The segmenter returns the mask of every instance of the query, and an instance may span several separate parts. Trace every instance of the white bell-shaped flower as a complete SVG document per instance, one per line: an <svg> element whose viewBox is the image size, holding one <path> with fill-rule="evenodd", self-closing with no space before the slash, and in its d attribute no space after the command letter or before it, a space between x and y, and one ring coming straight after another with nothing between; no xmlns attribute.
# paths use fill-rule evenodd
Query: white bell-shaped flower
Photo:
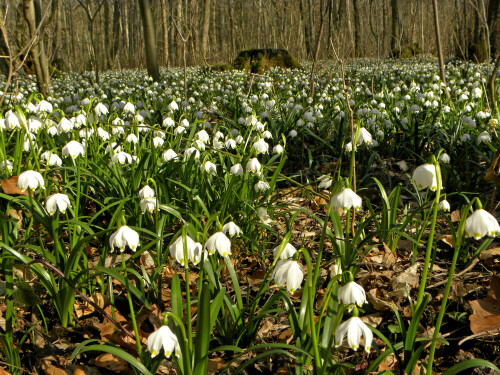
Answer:
<svg viewBox="0 0 500 375"><path fill-rule="evenodd" d="M449 212L451 208L449 202L446 200L442 200L440 203L439 201L438 208L441 210L445 212Z"/></svg>
<svg viewBox="0 0 500 375"><path fill-rule="evenodd" d="M279 257L279 259L283 260L292 258L293 256L297 251L295 247L289 243L287 243L284 248ZM274 258L276 258L278 254L280 247L281 246L278 246L274 248L273 253Z"/></svg>
<svg viewBox="0 0 500 375"><path fill-rule="evenodd" d="M366 301L366 295L364 290L362 286L353 281L346 284L338 289L338 298L343 304L348 305L356 304L356 305L361 307Z"/></svg>
<svg viewBox="0 0 500 375"><path fill-rule="evenodd" d="M467 218L465 224L465 233L467 237L472 237L477 240L478 240L485 236L489 236L494 237L500 234L500 227L498 222L495 217L483 209L479 209Z"/></svg>
<svg viewBox="0 0 500 375"><path fill-rule="evenodd" d="M370 351L371 344L373 340L373 334L372 332L365 323L363 323L359 317L352 317L346 321L342 323L336 328L335 335L335 346L338 347L341 345L346 335L348 344L353 350L357 350L359 347L362 335L364 337L365 351L368 352Z"/></svg>
<svg viewBox="0 0 500 375"><path fill-rule="evenodd" d="M151 214L156 208L156 198L154 197L148 197L150 198L145 198L141 199L140 204L141 209L142 213L144 213L148 210Z"/></svg>
<svg viewBox="0 0 500 375"><path fill-rule="evenodd" d="M37 190L35 189L39 187L45 190L45 184L42 175L38 172L32 170L28 170L21 173L18 178L17 185L21 190L23 192L28 189L33 190L31 191Z"/></svg>
<svg viewBox="0 0 500 375"><path fill-rule="evenodd" d="M71 156L74 159L81 155L85 155L85 153L84 146L80 143L76 141L70 141L69 143L65 145L62 149L62 156L65 157Z"/></svg>
<svg viewBox="0 0 500 375"><path fill-rule="evenodd" d="M125 251L127 245L134 253L139 245L139 235L136 231L125 225L120 227L120 228L110 236L109 243L111 249L118 248L120 252Z"/></svg>
<svg viewBox="0 0 500 375"><path fill-rule="evenodd" d="M151 198L155 196L155 191L148 185L146 185L138 191L140 192L138 194L141 199L145 198L147 199Z"/></svg>
<svg viewBox="0 0 500 375"><path fill-rule="evenodd" d="M238 176L243 176L244 171L242 166L239 163L234 165L230 168L230 174L232 174Z"/></svg>
<svg viewBox="0 0 500 375"><path fill-rule="evenodd" d="M261 169L261 165L257 158L252 158L247 162L246 167L247 172L260 173Z"/></svg>
<svg viewBox="0 0 500 375"><path fill-rule="evenodd" d="M64 214L65 213L67 208L72 206L68 196L65 194L57 193L47 197L46 203L46 207L47 213L48 211L50 215L53 215L58 208L60 212Z"/></svg>
<svg viewBox="0 0 500 375"><path fill-rule="evenodd" d="M275 269L273 273L273 277L277 286L281 287L286 285L289 292L292 293L299 289L303 280L303 273L301 268L297 261L289 259L284 259L277 261Z"/></svg>
<svg viewBox="0 0 500 375"><path fill-rule="evenodd" d="M344 212L344 213L351 209L351 208L355 208L356 210L360 210L362 205L362 199L353 191L349 188L344 188L341 192L335 195L332 199L332 206L335 208L341 208Z"/></svg>
<svg viewBox="0 0 500 375"><path fill-rule="evenodd" d="M151 358L156 357L160 352L163 347L165 357L169 358L174 351L177 357L180 356L180 348L177 337L170 329L168 326L162 326L148 337L147 344L148 351L151 352Z"/></svg>
<svg viewBox="0 0 500 375"><path fill-rule="evenodd" d="M186 243L188 260L185 260L184 253L183 241L183 237L179 236L169 248L172 258L178 262L183 266L189 261L196 265L201 259L202 250L202 246L200 243L196 243L188 236L186 236Z"/></svg>
<svg viewBox="0 0 500 375"><path fill-rule="evenodd" d="M238 236L243 233L239 226L234 223L233 221L226 223L222 228L222 232L230 237Z"/></svg>
<svg viewBox="0 0 500 375"><path fill-rule="evenodd" d="M436 167L432 164L423 164L416 168L414 172L412 177L419 190L422 190L428 188L432 191L436 191L437 189Z"/></svg>
<svg viewBox="0 0 500 375"><path fill-rule="evenodd" d="M217 250L221 256L225 257L231 254L231 242L229 238L222 232L217 232L210 237L207 241L205 245L205 249L208 250L208 254L211 255Z"/></svg>

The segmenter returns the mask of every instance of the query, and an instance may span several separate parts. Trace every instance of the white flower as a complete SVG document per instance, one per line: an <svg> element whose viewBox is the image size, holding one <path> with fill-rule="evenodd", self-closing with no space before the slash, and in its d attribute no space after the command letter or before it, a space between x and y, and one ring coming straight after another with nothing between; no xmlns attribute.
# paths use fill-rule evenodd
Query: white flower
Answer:
<svg viewBox="0 0 500 375"><path fill-rule="evenodd" d="M85 155L85 153L83 145L76 141L71 141L63 147L62 152L62 156L65 157L70 156L74 159L75 159L80 155Z"/></svg>
<svg viewBox="0 0 500 375"><path fill-rule="evenodd" d="M231 149L235 149L236 147L236 141L233 139L227 139L224 144L226 148Z"/></svg>
<svg viewBox="0 0 500 375"><path fill-rule="evenodd" d="M145 185L138 193L138 194L141 199L145 198L147 199L155 197L155 192L149 185Z"/></svg>
<svg viewBox="0 0 500 375"><path fill-rule="evenodd" d="M283 146L282 146L279 144L273 147L273 153L278 154L282 154L284 150Z"/></svg>
<svg viewBox="0 0 500 375"><path fill-rule="evenodd" d="M491 135L486 131L484 131L480 134L479 134L477 139L478 143L485 142L491 142Z"/></svg>
<svg viewBox="0 0 500 375"><path fill-rule="evenodd" d="M169 117L166 117L166 118L162 120L164 121L162 123L164 127L169 128L169 127L173 127L175 124L174 120Z"/></svg>
<svg viewBox="0 0 500 375"><path fill-rule="evenodd" d="M170 111L174 111L178 110L178 106L177 102L173 100L167 107L168 110Z"/></svg>
<svg viewBox="0 0 500 375"><path fill-rule="evenodd" d="M44 100L41 100L36 107L36 110L38 113L43 112L51 112L53 111L53 107L52 104Z"/></svg>
<svg viewBox="0 0 500 375"><path fill-rule="evenodd" d="M154 137L153 140L153 145L155 148L159 148L159 147L163 146L164 140L162 138L158 137Z"/></svg>
<svg viewBox="0 0 500 375"><path fill-rule="evenodd" d="M294 138L298 135L297 131L293 130L291 130L288 135L289 137Z"/></svg>
<svg viewBox="0 0 500 375"><path fill-rule="evenodd" d="M222 228L222 232L225 234L230 236L231 237L238 236L243 233L241 229L233 222L227 222Z"/></svg>
<svg viewBox="0 0 500 375"><path fill-rule="evenodd" d="M225 257L231 254L231 242L229 238L222 232L217 232L210 237L206 242L205 247L208 251L209 255L212 255L217 250L221 256Z"/></svg>
<svg viewBox="0 0 500 375"><path fill-rule="evenodd" d="M134 134L132 133L128 135L125 140L127 143L131 143L136 144L138 143L138 137Z"/></svg>
<svg viewBox="0 0 500 375"><path fill-rule="evenodd" d="M109 244L112 251L116 246L120 252L123 252L127 246L133 251L135 252L139 244L139 234L134 230L127 226L122 226L110 236Z"/></svg>
<svg viewBox="0 0 500 375"><path fill-rule="evenodd" d="M164 152L162 155L162 160L165 162L167 162L174 159L174 160L178 158L178 157L177 153L173 150L171 149L169 149L165 151Z"/></svg>
<svg viewBox="0 0 500 375"><path fill-rule="evenodd" d="M332 184L333 183L333 179L328 175L321 175L318 180L320 181L319 186L319 188L325 189L329 188Z"/></svg>
<svg viewBox="0 0 500 375"><path fill-rule="evenodd" d="M271 188L270 187L269 183L268 183L264 181L260 180L254 186L254 188L257 193L262 192L264 192Z"/></svg>
<svg viewBox="0 0 500 375"><path fill-rule="evenodd" d="M416 185L419 190L422 190L428 188L432 191L436 191L437 189L436 169L434 165L430 164L423 164L416 168L413 174L412 178Z"/></svg>
<svg viewBox="0 0 500 375"><path fill-rule="evenodd" d="M239 163L234 165L230 168L230 174L232 174L238 176L243 176L244 171L242 166Z"/></svg>
<svg viewBox="0 0 500 375"><path fill-rule="evenodd" d="M257 158L252 158L247 162L246 167L247 172L260 173L261 167L261 165Z"/></svg>
<svg viewBox="0 0 500 375"><path fill-rule="evenodd" d="M275 269L273 273L273 277L278 287L281 287L286 285L289 292L292 293L299 289L303 280L303 273L301 268L297 261L289 259L280 259L276 264Z"/></svg>
<svg viewBox="0 0 500 375"><path fill-rule="evenodd" d="M68 196L65 194L58 193L48 196L47 198L46 203L46 209L49 214L52 215L55 213L56 209L59 209L60 212L64 214L66 211L67 207L71 207L71 203Z"/></svg>
<svg viewBox="0 0 500 375"><path fill-rule="evenodd" d="M177 337L170 329L168 326L162 326L148 337L147 344L148 351L150 351L152 358L157 356L163 347L165 355L168 359L175 350L176 357L180 356L180 349Z"/></svg>
<svg viewBox="0 0 500 375"><path fill-rule="evenodd" d="M279 257L280 260L288 259L292 258L292 257L297 251L295 247L289 243L287 243L284 248ZM276 258L278 254L280 247L281 246L278 246L274 248L273 252L273 256Z"/></svg>
<svg viewBox="0 0 500 375"><path fill-rule="evenodd" d="M66 118L62 118L58 125L57 124L57 129L59 134L66 133L72 130L74 126L74 125L71 121Z"/></svg>
<svg viewBox="0 0 500 375"><path fill-rule="evenodd" d="M41 156L41 160L46 162L48 166L52 166L57 165L55 166L60 166L62 165L62 161L60 157L57 155L49 151L45 151Z"/></svg>
<svg viewBox="0 0 500 375"><path fill-rule="evenodd" d="M10 172L14 171L13 170L13 165L12 161L8 160L7 160L0 162L0 169L3 170L8 170Z"/></svg>
<svg viewBox="0 0 500 375"><path fill-rule="evenodd" d="M489 213L483 209L479 209L467 218L465 224L465 233L467 237L472 237L477 240L478 240L485 236L485 235L494 237L500 234L500 227L496 218Z"/></svg>
<svg viewBox="0 0 500 375"><path fill-rule="evenodd" d="M447 153L443 153L439 156L439 160L442 162L447 164L450 163L450 157Z"/></svg>
<svg viewBox="0 0 500 375"><path fill-rule="evenodd" d="M200 141L204 143L208 143L210 140L210 138L206 130L201 130L195 134L195 139Z"/></svg>
<svg viewBox="0 0 500 375"><path fill-rule="evenodd" d="M109 140L110 136L108 132L102 128L100 126L97 130L97 133L100 139L104 141Z"/></svg>
<svg viewBox="0 0 500 375"><path fill-rule="evenodd" d="M364 128L360 128L356 144L359 145L363 144L364 143L368 144L368 145L372 143L372 137L370 133Z"/></svg>
<svg viewBox="0 0 500 375"><path fill-rule="evenodd" d="M116 163L117 162L120 164L128 164L132 163L132 156L129 154L125 152L119 151L121 152L117 152L114 154L113 155L111 160Z"/></svg>
<svg viewBox="0 0 500 375"><path fill-rule="evenodd" d="M108 109L105 104L99 103L95 106L94 111L97 117L98 116L104 115L108 113Z"/></svg>
<svg viewBox="0 0 500 375"><path fill-rule="evenodd" d="M105 150L106 153L111 154L112 154L116 153L121 152L121 146L119 146L116 142L112 142L108 144Z"/></svg>
<svg viewBox="0 0 500 375"><path fill-rule="evenodd" d="M123 108L123 112L126 113L135 113L136 110L134 105L132 103L128 102L127 102Z"/></svg>
<svg viewBox="0 0 500 375"><path fill-rule="evenodd" d="M28 128L29 132L33 133L37 133L42 126L42 122L39 118L35 117L32 117L28 119Z"/></svg>
<svg viewBox="0 0 500 375"><path fill-rule="evenodd" d="M264 153L268 153L269 147L269 145L264 141L266 140L262 138L255 142L252 147L257 153L257 154Z"/></svg>
<svg viewBox="0 0 500 375"><path fill-rule="evenodd" d="M209 161L207 161L199 167L202 172L204 171L207 173L212 174L216 174L217 171L216 166L215 164Z"/></svg>
<svg viewBox="0 0 500 375"><path fill-rule="evenodd" d="M199 159L200 156L200 152L194 147L189 147L191 148L186 149L184 154L185 158L190 158L193 153L194 153L194 157L195 159Z"/></svg>
<svg viewBox="0 0 500 375"><path fill-rule="evenodd" d="M346 305L357 304L360 308L366 301L366 295L363 287L353 281L346 284L338 289L338 300Z"/></svg>
<svg viewBox="0 0 500 375"><path fill-rule="evenodd" d="M345 147L345 151L347 152L351 152L352 150L352 142L350 142L346 144Z"/></svg>
<svg viewBox="0 0 500 375"><path fill-rule="evenodd" d="M260 207L258 210L258 215L260 220L265 224L267 224L271 222L270 218L267 212L264 208Z"/></svg>
<svg viewBox="0 0 500 375"><path fill-rule="evenodd" d="M147 198L146 197L142 199L141 198L140 205L142 213L148 211L151 213L155 210L156 206L156 199L155 197L151 197Z"/></svg>
<svg viewBox="0 0 500 375"><path fill-rule="evenodd" d="M349 188L344 188L341 192L335 195L332 199L332 206L335 208L341 208L345 212L354 207L356 210L360 210L362 203L362 199L353 191Z"/></svg>
<svg viewBox="0 0 500 375"><path fill-rule="evenodd" d="M21 173L18 178L17 185L23 193L28 188L34 191L38 187L45 189L44 181L42 175L38 172L32 170L28 170Z"/></svg>
<svg viewBox="0 0 500 375"><path fill-rule="evenodd" d="M449 212L451 208L449 202L447 200L443 200L438 204L438 208L443 211L445 212Z"/></svg>
<svg viewBox="0 0 500 375"><path fill-rule="evenodd" d="M363 323L359 317L351 317L350 319L342 323L336 328L335 335L335 346L339 348L346 335L348 344L353 350L357 350L360 344L361 336L365 337L364 338L365 346L365 351L368 352L370 351L371 344L373 340L373 334L372 332L365 323Z"/></svg>
<svg viewBox="0 0 500 375"><path fill-rule="evenodd" d="M201 259L202 250L202 246L200 243L196 243L188 236L186 236L186 243L188 260L194 264L198 264ZM169 248L172 258L178 262L183 266L187 263L184 257L183 238L182 236L179 236L173 244Z"/></svg>
<svg viewBox="0 0 500 375"><path fill-rule="evenodd" d="M189 127L189 122L188 120L184 118L184 120L183 118L180 122L180 126L184 127L185 128Z"/></svg>
<svg viewBox="0 0 500 375"><path fill-rule="evenodd" d="M17 128L21 126L21 123L18 115L15 113L11 111L9 111L6 116L5 121L5 125L8 129L12 129Z"/></svg>

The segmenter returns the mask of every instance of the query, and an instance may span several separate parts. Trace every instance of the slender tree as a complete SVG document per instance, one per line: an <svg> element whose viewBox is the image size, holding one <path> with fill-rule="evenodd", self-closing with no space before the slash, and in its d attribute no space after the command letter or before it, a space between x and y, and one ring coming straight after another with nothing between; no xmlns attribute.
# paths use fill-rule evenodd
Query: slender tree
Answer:
<svg viewBox="0 0 500 375"><path fill-rule="evenodd" d="M157 54L156 34L154 22L150 4L149 0L138 0L143 27L145 48L146 56L146 61L148 74L152 77L155 82L159 81L160 75Z"/></svg>

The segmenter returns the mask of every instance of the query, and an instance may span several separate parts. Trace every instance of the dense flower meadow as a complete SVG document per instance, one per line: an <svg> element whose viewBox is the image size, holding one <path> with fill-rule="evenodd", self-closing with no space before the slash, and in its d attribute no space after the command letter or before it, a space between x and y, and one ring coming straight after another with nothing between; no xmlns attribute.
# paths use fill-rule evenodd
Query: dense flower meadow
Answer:
<svg viewBox="0 0 500 375"><path fill-rule="evenodd" d="M215 72L199 68L188 69L186 92L181 70L163 70L161 82L154 82L142 71L103 72L97 85L92 73L64 75L51 83L52 97L41 98L32 79L21 79L7 90L0 113L1 247L3 293L2 362L11 373L21 373L20 367L38 366L22 353L33 349L34 329L49 332L54 326L77 327L83 322L78 310L85 304L100 322L110 322L120 340L89 334L72 348L71 360L83 365L102 351L123 359L134 373L206 374L210 360L222 357L224 364L217 371L235 373L273 358L272 373L283 367L290 373L349 374L360 360L366 363L365 371L376 373L389 355L399 363L392 372L411 373L418 368L432 372L436 346L449 344L440 334L456 264L464 265L493 243L500 230L495 214L495 181L483 179L496 156L498 117L485 92L492 64L451 63L446 67L448 86L441 82L434 59L416 59L408 61L355 60L346 66L344 81L338 64L323 61L316 76L312 97L309 71L273 69L260 76L241 71ZM421 265L419 284L405 292L411 306L411 315L404 320L396 308L389 311L399 328L396 335L375 327L362 318L373 309L357 276L367 255L383 244L387 252ZM430 313L427 278L436 257L436 236L451 235L453 252L441 303ZM263 340L259 333L264 321L283 320L291 331L289 341ZM296 226L299 217L305 215L313 221L318 233L307 244ZM242 260L251 258L264 274L258 284L251 285ZM499 370L488 361L468 360L448 369L448 375L480 365ZM291 191L316 205L292 205L280 192ZM41 323L30 326L17 324L20 314L33 313ZM14 296L38 294L40 301L20 304ZM420 325L424 315L434 334L423 336ZM353 358L349 354L361 348L370 355ZM410 249L400 249L400 239L410 243Z"/></svg>

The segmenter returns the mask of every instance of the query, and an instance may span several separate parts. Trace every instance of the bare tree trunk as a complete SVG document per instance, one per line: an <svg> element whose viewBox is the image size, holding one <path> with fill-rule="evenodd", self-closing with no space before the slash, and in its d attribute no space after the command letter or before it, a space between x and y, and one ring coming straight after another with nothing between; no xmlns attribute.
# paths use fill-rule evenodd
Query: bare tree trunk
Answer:
<svg viewBox="0 0 500 375"><path fill-rule="evenodd" d="M498 44L500 41L500 1L496 0L490 0L488 7L487 22L489 29L489 36L491 51L491 55L493 56L497 55L497 52L500 51L500 47Z"/></svg>
<svg viewBox="0 0 500 375"><path fill-rule="evenodd" d="M399 17L398 0L391 0L392 15L391 18L391 54L394 54L399 48Z"/></svg>
<svg viewBox="0 0 500 375"><path fill-rule="evenodd" d="M360 11L358 4L358 0L353 0L354 25L354 41L355 47L354 49L355 57L361 57L361 49L362 45L361 40L360 34L361 36L361 30L360 13L359 15Z"/></svg>
<svg viewBox="0 0 500 375"><path fill-rule="evenodd" d="M440 29L439 20L438 7L437 0L433 0L434 17L435 29L436 44L438 52L439 65L440 69L440 73L441 79L445 86L447 85L446 81L446 77L445 73L443 56L442 51L440 37ZM445 87L445 91L448 98L449 98L449 92L448 92Z"/></svg>
<svg viewBox="0 0 500 375"><path fill-rule="evenodd" d="M488 89L491 99L491 104L492 110L496 112L497 111L497 107L495 91L495 80L500 69L500 53L498 53L497 56L495 65L491 75L488 82Z"/></svg>
<svg viewBox="0 0 500 375"><path fill-rule="evenodd" d="M168 41L169 39L167 22L168 18L167 8L167 4L166 0L162 0L162 20L163 42L163 57L165 66L169 66L169 54Z"/></svg>
<svg viewBox="0 0 500 375"><path fill-rule="evenodd" d="M138 0L143 27L147 69L148 73L153 79L157 83L160 79L160 75L157 54L156 34L154 22L151 9L151 5L149 0Z"/></svg>
<svg viewBox="0 0 500 375"><path fill-rule="evenodd" d="M43 43L35 43L31 49L30 54L34 67L37 80L37 86L39 91L44 97L48 97L49 87L49 77L47 63L41 61L46 58L43 52ZM23 0L23 6L24 16L29 28L30 37L34 38L37 32L35 9L35 5L33 0Z"/></svg>

